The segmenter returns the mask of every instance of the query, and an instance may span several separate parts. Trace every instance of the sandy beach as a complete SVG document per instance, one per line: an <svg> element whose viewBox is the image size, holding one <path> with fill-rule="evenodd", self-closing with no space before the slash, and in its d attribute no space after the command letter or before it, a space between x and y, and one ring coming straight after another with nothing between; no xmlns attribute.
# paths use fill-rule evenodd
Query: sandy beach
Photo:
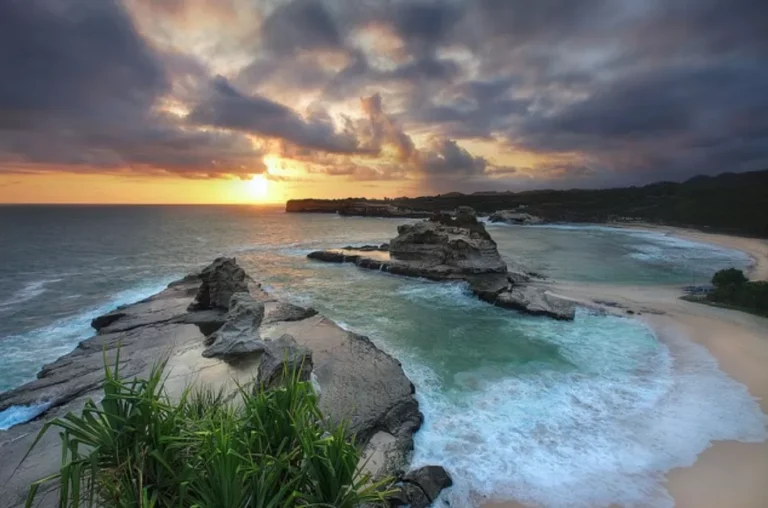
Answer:
<svg viewBox="0 0 768 508"><path fill-rule="evenodd" d="M681 300L680 287L661 287L617 286L594 284L559 283L552 288L555 292L593 306L595 300L616 302L622 307L608 310L625 315L628 309L651 327L662 341L669 342L683 338L703 345L717 361L721 369L732 378L744 384L758 401L764 413L768 412L768 319L733 310L723 309ZM703 452L692 466L671 470L667 476L667 487L678 508L765 508L768 504L768 441L760 443L746 443L731 441L717 441ZM768 241L764 240L708 233L680 228L643 226L642 229L660 231L686 239L714 244L747 252L754 260L748 276L754 280L768 280ZM484 503L484 508L518 508L526 506L514 501Z"/></svg>

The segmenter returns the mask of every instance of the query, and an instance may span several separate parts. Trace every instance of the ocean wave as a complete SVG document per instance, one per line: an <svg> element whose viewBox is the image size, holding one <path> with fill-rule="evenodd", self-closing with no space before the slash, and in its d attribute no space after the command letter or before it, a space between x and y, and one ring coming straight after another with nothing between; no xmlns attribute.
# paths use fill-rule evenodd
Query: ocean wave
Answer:
<svg viewBox="0 0 768 508"><path fill-rule="evenodd" d="M15 292L8 298L0 302L0 309L5 308L12 307L18 304L32 300L41 295L47 290L46 286L61 281L61 278L55 278L51 279L42 279L29 282L25 284L22 288Z"/></svg>
<svg viewBox="0 0 768 508"><path fill-rule="evenodd" d="M451 472L456 485L442 496L453 506L476 506L484 499L513 499L538 506L561 507L587 507L615 505L671 507L674 503L665 488L665 475L671 468L689 466L712 441L725 439L757 442L766 439L765 418L746 388L723 374L707 350L682 338L669 346L658 343L641 323L617 317L591 315L581 311L571 326L540 320L528 322L542 339L557 345L574 368L539 367L507 377L480 369L456 375L459 388L445 391L430 369L407 362L406 370L415 382L425 423L417 436L412 467L439 462Z"/></svg>
<svg viewBox="0 0 768 508"><path fill-rule="evenodd" d="M14 388L34 379L37 373L42 366L72 351L77 344L94 333L90 325L92 319L119 306L136 302L162 291L175 277L171 277L160 282L150 283L115 293L104 304L84 310L77 315L61 319L41 328L20 334L5 336L0 342L0 358L3 358L3 375L0 381L0 392Z"/></svg>

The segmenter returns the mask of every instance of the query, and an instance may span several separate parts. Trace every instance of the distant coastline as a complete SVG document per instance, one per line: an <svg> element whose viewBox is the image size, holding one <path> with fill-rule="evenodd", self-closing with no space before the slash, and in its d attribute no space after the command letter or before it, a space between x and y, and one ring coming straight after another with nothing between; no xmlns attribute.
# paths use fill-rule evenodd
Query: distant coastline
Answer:
<svg viewBox="0 0 768 508"><path fill-rule="evenodd" d="M402 218L423 218L436 211L449 211L461 206L470 206L485 216L503 210L533 215L545 222L584 223L647 224L688 228L712 232L763 238L768 238L768 222L764 219L768 211L768 170L743 173L726 173L714 177L698 176L682 183L660 182L644 186L593 190L543 190L520 192L484 192L469 194L454 192L432 196L385 199L352 198L338 199L311 199L289 200L286 204L286 213L336 213L341 215Z"/></svg>

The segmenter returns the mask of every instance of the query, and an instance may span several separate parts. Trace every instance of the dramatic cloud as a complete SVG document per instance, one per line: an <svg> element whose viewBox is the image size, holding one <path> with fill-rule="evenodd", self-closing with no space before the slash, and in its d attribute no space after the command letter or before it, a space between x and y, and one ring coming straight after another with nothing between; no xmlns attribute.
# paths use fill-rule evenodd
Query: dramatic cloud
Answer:
<svg viewBox="0 0 768 508"><path fill-rule="evenodd" d="M399 180L431 190L616 185L768 167L768 3L761 0L307 0L248 1L176 0L153 2L145 0L3 0L0 10L0 171L121 171L199 176L243 175L264 171L263 155L279 157L304 169L292 179Z"/></svg>
<svg viewBox="0 0 768 508"><path fill-rule="evenodd" d="M360 150L359 143L353 132L336 132L332 119L323 111L316 111L312 116L305 120L298 116L295 111L285 106L258 95L245 96L233 87L224 77L219 76L212 81L212 91L206 99L195 107L188 117L189 122L239 131L272 138L278 138L314 150L336 153L354 153Z"/></svg>
<svg viewBox="0 0 768 508"><path fill-rule="evenodd" d="M170 92L172 86L161 57L135 30L131 19L119 3L107 0L98 2L63 0L12 0L0 3L0 121L0 167L14 169L39 165L41 170L55 168L97 171L109 168L157 172L167 171L191 176L262 172L259 154L244 137L235 134L186 129L173 115L156 108L158 101Z"/></svg>

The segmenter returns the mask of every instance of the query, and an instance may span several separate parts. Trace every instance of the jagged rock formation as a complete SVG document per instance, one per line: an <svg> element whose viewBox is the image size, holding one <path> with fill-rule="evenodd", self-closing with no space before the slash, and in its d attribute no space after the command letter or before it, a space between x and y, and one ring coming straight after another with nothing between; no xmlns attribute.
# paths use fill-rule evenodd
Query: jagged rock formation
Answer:
<svg viewBox="0 0 768 508"><path fill-rule="evenodd" d="M220 257L200 272L198 276L201 282L194 300L189 309L190 311L210 309L227 309L233 294L240 292L248 292L248 284L246 272L236 263L235 258Z"/></svg>
<svg viewBox="0 0 768 508"><path fill-rule="evenodd" d="M177 397L190 382L202 383L229 391L255 380L270 385L279 382L283 359L302 367L302 378L310 377L319 388L319 407L334 424L344 419L367 455L383 458L366 466L374 475L393 474L405 466L413 446L413 436L423 422L413 388L397 360L379 349L367 338L347 331L310 309L305 309L276 300L251 281L233 260L217 260L211 267L173 283L159 294L95 319L96 335L83 341L70 353L43 367L36 380L0 395L0 411L16 406L42 405L40 417L0 433L0 508L22 506L32 482L57 472L61 457L59 437L49 432L21 466L17 468L45 421L81 409L87 398L97 398L104 379L104 357L113 364L120 347L120 375L127 378L146 377L158 359L168 357L166 389L171 397ZM227 333L257 336L266 345L261 356L248 349L240 362L204 357L206 335L220 330L212 342L215 346ZM56 506L58 501L51 485L43 485L38 496L43 507ZM205 310L188 310L195 294L199 303L209 300ZM221 309L221 299L229 291L233 306ZM237 355L229 354L227 360L238 359ZM227 279L214 273L233 275ZM214 266L227 268L215 271Z"/></svg>
<svg viewBox="0 0 768 508"><path fill-rule="evenodd" d="M337 249L311 252L307 258L325 262L352 263L362 268L386 271L393 274L437 280L462 280L468 282L473 293L483 300L498 306L515 309L532 314L549 316L556 319L571 320L575 315L575 303L551 293L540 283L531 283L531 276L519 270L510 271L498 252L496 244L480 222L471 208L461 206L454 215L435 214L430 220L398 226L398 236L391 241L386 250L369 248Z"/></svg>
<svg viewBox="0 0 768 508"><path fill-rule="evenodd" d="M204 344L208 346L202 353L205 358L220 357L227 359L238 358L255 353L261 353L266 349L266 344L262 341L258 330L264 317L265 309L264 303L256 300L248 292L238 292L233 294L230 300L229 308L223 326L205 338Z"/></svg>
<svg viewBox="0 0 768 508"><path fill-rule="evenodd" d="M398 226L398 236L391 241L389 247L390 257L394 260L405 261L414 266L421 265L426 269L439 271L455 275L487 273L506 273L507 267L498 252L496 244L476 217L474 210L467 207L461 207L454 216L439 213L427 221Z"/></svg>
<svg viewBox="0 0 768 508"><path fill-rule="evenodd" d="M490 222L498 222L521 225L526 225L539 224L545 221L542 218L531 214L512 210L500 210L490 215L489 218Z"/></svg>

